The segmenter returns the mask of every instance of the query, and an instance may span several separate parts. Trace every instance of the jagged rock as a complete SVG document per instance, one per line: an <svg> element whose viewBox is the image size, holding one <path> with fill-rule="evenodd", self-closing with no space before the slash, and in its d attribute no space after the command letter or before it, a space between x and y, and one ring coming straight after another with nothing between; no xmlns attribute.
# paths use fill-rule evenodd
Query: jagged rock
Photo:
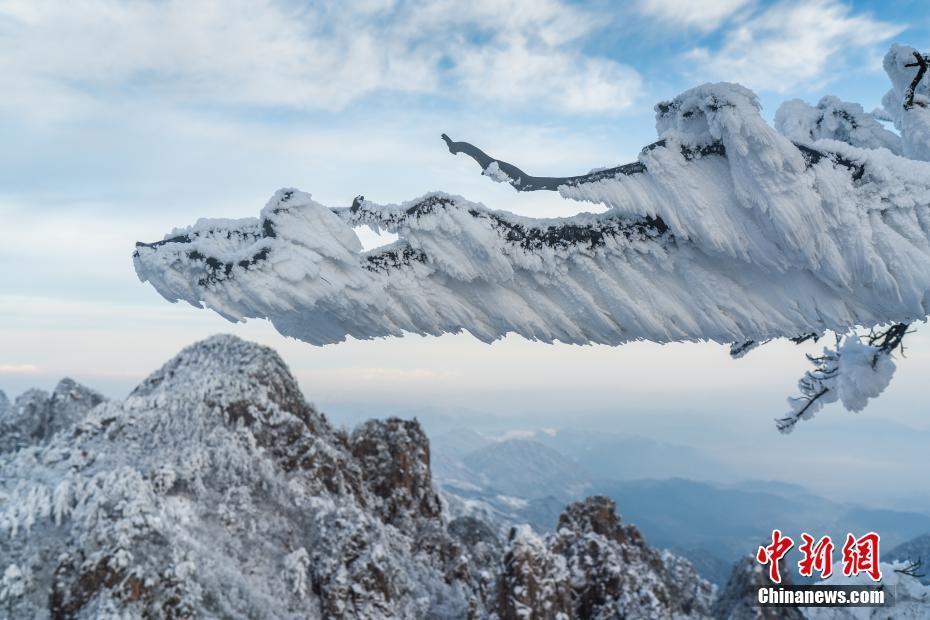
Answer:
<svg viewBox="0 0 930 620"><path fill-rule="evenodd" d="M430 455L428 439L417 421L407 421L396 418L384 420L369 420L358 427L351 436L351 452L359 462L367 485L373 494L384 500L378 505L386 522L400 524L410 516L429 519L438 517L441 511L439 498L432 486L430 471Z"/></svg>
<svg viewBox="0 0 930 620"><path fill-rule="evenodd" d="M473 549L484 546L496 549L500 548L500 542L492 528L485 522L472 516L463 516L450 521L447 528L450 534L468 548Z"/></svg>
<svg viewBox="0 0 930 620"><path fill-rule="evenodd" d="M497 584L497 612L501 620L513 620L529 618L541 620L552 620L572 617L572 585L564 558L550 552L546 541L524 525L511 529Z"/></svg>
<svg viewBox="0 0 930 620"><path fill-rule="evenodd" d="M734 565L731 575L726 586L714 604L713 609L713 616L719 620L804 620L804 615L797 607L761 607L757 605L759 587L774 585L768 574L768 569L750 555L745 557ZM780 571L783 586L791 583L790 572L786 569L784 559L780 563Z"/></svg>
<svg viewBox="0 0 930 620"><path fill-rule="evenodd" d="M102 395L68 378L64 378L57 385L51 394L41 390L33 389L21 394L11 406L4 394L0 393L0 452L14 451L27 446L47 443L53 435L63 430L70 429L83 419L88 412L106 399Z"/></svg>
<svg viewBox="0 0 930 620"><path fill-rule="evenodd" d="M699 577L687 561L649 548L636 526L622 524L616 513L613 501L605 497L595 496L568 506L560 518L557 532L542 540L524 528L515 528L511 534L499 583L498 612L502 619L531 617L548 618L617 618L708 617L715 590L713 586Z"/></svg>

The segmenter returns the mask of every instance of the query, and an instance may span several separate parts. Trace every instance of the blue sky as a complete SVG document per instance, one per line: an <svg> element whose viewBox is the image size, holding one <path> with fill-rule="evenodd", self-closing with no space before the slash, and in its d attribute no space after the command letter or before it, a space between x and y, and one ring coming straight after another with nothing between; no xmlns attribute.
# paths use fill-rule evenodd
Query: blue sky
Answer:
<svg viewBox="0 0 930 620"><path fill-rule="evenodd" d="M487 347L466 336L357 342L319 348L283 339L262 321L235 326L205 311L167 304L133 273L130 257L135 240L153 240L200 217L253 217L277 188L296 185L327 205L347 205L357 193L379 202L403 201L437 188L527 215L571 214L581 208L556 196L521 195L481 177L469 161L448 155L438 134L473 142L535 174L570 174L634 159L639 148L655 139L652 105L702 81L737 81L757 91L769 120L782 100L834 94L873 109L888 88L880 58L892 41L928 47L930 8L925 2L753 1L570 2L559 0L393 2L79 1L0 0L0 282L0 388L11 394L69 375L119 396L184 345L216 332L228 331L275 346L291 364L310 398L331 411L369 409L372 415L427 409L507 413L607 411L619 421L648 407L674 412L702 411L745 429L742 438L768 433L805 367L801 349L777 343L734 363L721 348L708 345L597 347L548 346L512 338ZM919 401L930 362L930 337L920 333L886 396L862 415L887 418L905 430L930 428Z"/></svg>

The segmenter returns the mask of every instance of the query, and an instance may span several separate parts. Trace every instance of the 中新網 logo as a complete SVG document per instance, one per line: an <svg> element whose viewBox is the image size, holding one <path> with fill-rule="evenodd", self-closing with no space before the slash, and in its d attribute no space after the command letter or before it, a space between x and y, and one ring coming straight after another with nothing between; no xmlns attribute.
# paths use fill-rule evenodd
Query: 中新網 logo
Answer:
<svg viewBox="0 0 930 620"><path fill-rule="evenodd" d="M843 576L854 576L865 573L874 581L880 581L882 576L879 564L879 552L880 536L874 532L870 532L858 538L851 533L848 534L841 550ZM824 536L818 539L805 532L801 534L802 544L797 548L803 556L798 563L800 576L813 577L815 570L824 580L833 574L833 555L835 546L830 536ZM756 556L758 563L769 566L769 577L775 583L781 583L782 577L780 573L779 562L795 544L792 538L775 529L772 533L772 542L768 545L759 547Z"/></svg>

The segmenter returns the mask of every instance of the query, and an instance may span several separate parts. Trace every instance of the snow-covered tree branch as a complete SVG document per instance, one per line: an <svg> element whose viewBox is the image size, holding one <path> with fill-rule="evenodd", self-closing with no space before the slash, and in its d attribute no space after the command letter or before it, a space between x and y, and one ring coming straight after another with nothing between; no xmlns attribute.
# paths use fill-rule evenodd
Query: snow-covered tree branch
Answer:
<svg viewBox="0 0 930 620"><path fill-rule="evenodd" d="M511 333L546 342L620 344L631 341L712 341L730 345L735 356L777 337L804 340L834 331L839 341L801 381L801 396L778 426L786 431L833 399L856 412L886 387L894 368L891 357L908 325L930 315L930 162L930 103L921 57L912 48L894 46L883 62L892 83L881 113L866 113L860 106L827 96L815 107L793 100L778 109L775 129L762 120L756 95L737 84L703 84L655 107L658 140L644 148L635 162L572 177L536 177L471 145L442 135L450 151L476 159L484 175L522 191L557 190L564 198L606 206L605 212L552 219L523 218L438 191L400 205L381 205L359 197L351 207L327 208L295 189L278 190L256 219L204 220L157 243L138 243L134 258L137 274L168 299L210 308L229 319L268 318L281 333L315 344L415 333L436 335L466 331L487 342ZM353 229L362 225L397 234L396 243L364 253ZM854 330L890 325L886 339L862 341ZM878 119L892 122L898 133L886 129Z"/></svg>

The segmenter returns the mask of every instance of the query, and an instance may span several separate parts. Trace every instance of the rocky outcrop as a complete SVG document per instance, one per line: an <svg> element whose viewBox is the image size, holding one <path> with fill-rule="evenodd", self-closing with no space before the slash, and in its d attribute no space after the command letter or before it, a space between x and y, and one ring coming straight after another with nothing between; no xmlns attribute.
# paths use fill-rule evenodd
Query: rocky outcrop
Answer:
<svg viewBox="0 0 930 620"><path fill-rule="evenodd" d="M616 513L614 502L606 497L595 496L568 506L560 518L557 533L541 539L526 528L515 528L511 533L498 586L497 606L500 618L615 618L708 617L715 592L713 586L699 577L685 560L651 549L635 526L622 524Z"/></svg>
<svg viewBox="0 0 930 620"><path fill-rule="evenodd" d="M774 585L768 574L768 569L757 561L753 556L746 556L735 565L726 586L712 608L714 617L720 620L803 620L804 616L797 607L761 607L757 604L759 588ZM791 583L790 571L786 569L784 559L780 564L780 571L783 586Z"/></svg>
<svg viewBox="0 0 930 620"><path fill-rule="evenodd" d="M551 553L546 541L524 525L511 529L497 583L496 612L502 620L532 618L542 620L552 620L572 616L572 593L571 580L562 557Z"/></svg>
<svg viewBox="0 0 930 620"><path fill-rule="evenodd" d="M352 454L359 463L368 489L379 499L378 509L386 522L401 525L410 518L434 519L440 517L441 511L439 496L433 488L431 479L429 442L418 422L390 418L386 420L369 420L358 427L351 435L350 444Z"/></svg>

